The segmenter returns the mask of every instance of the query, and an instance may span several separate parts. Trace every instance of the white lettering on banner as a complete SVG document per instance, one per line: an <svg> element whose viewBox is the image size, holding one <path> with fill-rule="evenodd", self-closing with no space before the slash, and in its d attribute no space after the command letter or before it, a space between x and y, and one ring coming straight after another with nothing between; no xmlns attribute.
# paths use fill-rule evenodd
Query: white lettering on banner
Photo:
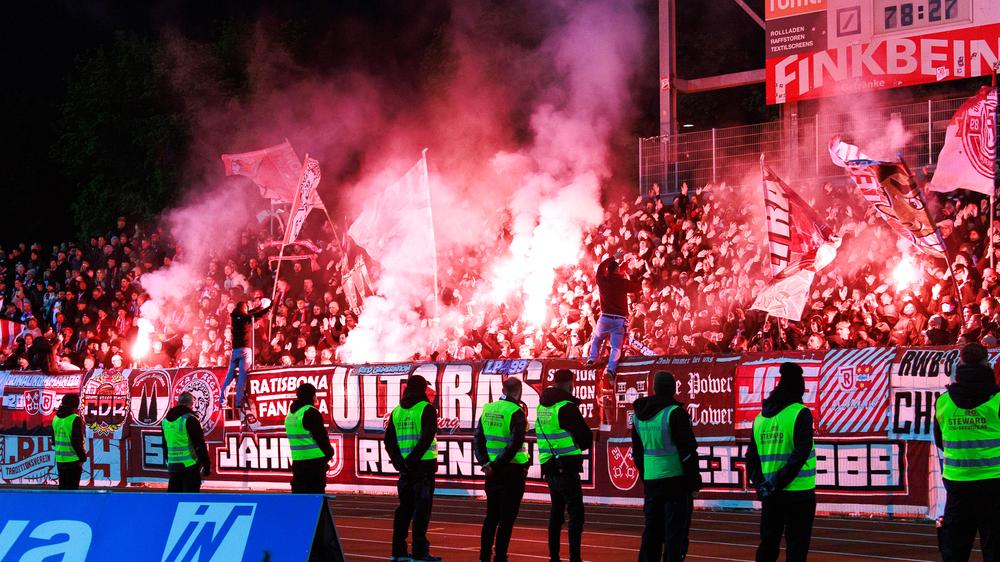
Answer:
<svg viewBox="0 0 1000 562"><path fill-rule="evenodd" d="M769 59L769 102L774 104L782 91L790 100L915 84L936 80L939 74L956 77L989 75L1000 54L1000 38L995 38L996 23L982 26L966 28L919 36L876 38L865 44L856 43L808 53L800 53Z"/></svg>
<svg viewBox="0 0 1000 562"><path fill-rule="evenodd" d="M890 437L907 440L928 441L933 440L933 427L936 399L946 389L891 389L891 409L889 433Z"/></svg>
<svg viewBox="0 0 1000 562"><path fill-rule="evenodd" d="M292 376L261 378L254 378L250 379L250 391L252 395L265 394L290 393L294 395L297 388L302 384L312 384L319 391L328 391L328 378L324 375L313 375L311 376Z"/></svg>
<svg viewBox="0 0 1000 562"><path fill-rule="evenodd" d="M18 559L22 562L34 562L58 558L62 562L85 562L91 545L93 534L91 527L86 522L75 520L54 520L40 523L28 534L27 538L36 540L27 544L21 540L23 547L33 547L23 552ZM19 553L14 548L32 521L9 519L0 532L0 560L7 560L8 553ZM36 546L38 540L49 541L57 537L63 539L58 542Z"/></svg>
<svg viewBox="0 0 1000 562"><path fill-rule="evenodd" d="M291 467L290 451L287 437L275 437L244 435L227 435L223 445L217 451L217 465L220 471L249 472L288 472Z"/></svg>
<svg viewBox="0 0 1000 562"><path fill-rule="evenodd" d="M905 444L897 441L865 441L861 442L819 442L815 444L817 460L816 484L821 490L838 491L906 492L906 471ZM699 447L700 469L706 489L742 489L750 486L745 470L745 457L748 444L704 445Z"/></svg>
<svg viewBox="0 0 1000 562"><path fill-rule="evenodd" d="M166 461L163 443L162 434L158 432L142 432L142 469L148 471L161 471L166 472Z"/></svg>
<svg viewBox="0 0 1000 562"><path fill-rule="evenodd" d="M235 560L242 560L256 510L256 503L198 502L180 502L176 509L162 557L160 562L178 562L198 560L202 562L223 562Z"/></svg>
<svg viewBox="0 0 1000 562"><path fill-rule="evenodd" d="M89 440L89 472L91 476L90 485L97 487L113 487L121 485L124 481L122 462L122 439L103 439L95 438Z"/></svg>
<svg viewBox="0 0 1000 562"><path fill-rule="evenodd" d="M691 419L693 426L708 425L729 425L733 423L733 408L723 408L701 407L700 403L689 402L687 406L688 414Z"/></svg>
<svg viewBox="0 0 1000 562"><path fill-rule="evenodd" d="M359 426L361 413L360 386L360 377L350 375L350 369L343 367L336 367L333 372L331 385L334 390L330 393L332 402L331 409L333 421L341 431L349 432L355 430Z"/></svg>
<svg viewBox="0 0 1000 562"><path fill-rule="evenodd" d="M443 438L439 435L437 440L438 444L438 476L456 480L481 480L484 475L474 456L472 440L456 438ZM359 438L357 442L357 475L394 476L398 473L392 465L383 440ZM538 481L543 480L538 457L538 451L534 441L529 439L526 443L528 455L532 459L527 476L529 480ZM591 471L592 463L590 453L586 451L583 456L583 472L580 478L585 482L592 482Z"/></svg>
<svg viewBox="0 0 1000 562"><path fill-rule="evenodd" d="M457 429L472 429L474 422L472 418L473 405L471 395L473 382L471 365L456 365L450 364L445 366L441 378L441 382L439 386L439 417L447 419L458 419Z"/></svg>

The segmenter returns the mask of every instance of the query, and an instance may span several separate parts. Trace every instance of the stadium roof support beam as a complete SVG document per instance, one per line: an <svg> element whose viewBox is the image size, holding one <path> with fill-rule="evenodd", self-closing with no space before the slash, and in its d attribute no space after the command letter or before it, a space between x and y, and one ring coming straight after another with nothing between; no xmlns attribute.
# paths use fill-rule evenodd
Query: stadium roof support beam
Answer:
<svg viewBox="0 0 1000 562"><path fill-rule="evenodd" d="M765 29L765 24L763 19L758 15L742 0L734 0L747 14L750 17L763 29Z"/></svg>
<svg viewBox="0 0 1000 562"><path fill-rule="evenodd" d="M688 80L677 78L674 80L677 90L686 94L703 92L736 87L765 82L765 69L755 69L757 70L744 71Z"/></svg>

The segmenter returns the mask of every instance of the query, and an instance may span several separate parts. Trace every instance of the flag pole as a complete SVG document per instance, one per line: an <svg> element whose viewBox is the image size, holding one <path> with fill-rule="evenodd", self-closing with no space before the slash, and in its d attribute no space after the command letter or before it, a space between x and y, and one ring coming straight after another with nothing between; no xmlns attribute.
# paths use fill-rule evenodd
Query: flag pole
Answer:
<svg viewBox="0 0 1000 562"><path fill-rule="evenodd" d="M422 149L422 159L423 163L422 170L423 180L426 190L428 217L431 228L431 247L433 260L434 276L434 319L439 318L439 309L438 311L440 297L439 292L438 267L438 263L435 232L433 218L428 170L426 158L427 148Z"/></svg>
<svg viewBox="0 0 1000 562"><path fill-rule="evenodd" d="M993 245L993 226L995 210L995 195L997 190L1000 189L1000 136L1000 107L1000 92L997 88L997 76L1000 71L1000 60L993 65L992 86L995 98L994 105L994 156L993 177L994 181L993 188L990 195L989 226L988 246L990 255L990 267L995 270L995 253Z"/></svg>
<svg viewBox="0 0 1000 562"><path fill-rule="evenodd" d="M955 277L952 261L946 245L934 218L932 217L922 188L917 185L916 178L906 163L902 153L900 151L897 155L898 160L910 180L913 184L915 190L934 227L935 234L942 249L956 295L956 299L958 302L958 310L959 318L963 326L965 325L964 308L960 288Z"/></svg>
<svg viewBox="0 0 1000 562"><path fill-rule="evenodd" d="M276 296L277 286L280 277L280 271L283 260L286 245L291 242L291 230L293 225L294 219L293 215L299 205L301 194L301 186L297 185L295 194L289 212L289 219L285 227L282 240L280 246L278 261L275 270L275 276L271 295L272 307ZM273 319L274 314L268 315L268 339L270 343L272 336ZM300 184L301 182L301 175L305 172L305 167L309 161L309 154L306 153L302 165L303 167L300 173Z"/></svg>

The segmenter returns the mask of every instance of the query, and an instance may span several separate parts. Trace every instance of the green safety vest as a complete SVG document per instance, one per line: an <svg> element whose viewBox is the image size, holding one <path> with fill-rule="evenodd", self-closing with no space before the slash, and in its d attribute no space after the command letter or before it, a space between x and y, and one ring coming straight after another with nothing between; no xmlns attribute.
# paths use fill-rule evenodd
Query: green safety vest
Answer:
<svg viewBox="0 0 1000 562"><path fill-rule="evenodd" d="M284 424L288 440L291 453L291 458L293 462L321 458L325 456L322 450L318 445L312 435L303 427L303 418L307 411L314 407L308 405L293 412L289 411L285 417Z"/></svg>
<svg viewBox="0 0 1000 562"><path fill-rule="evenodd" d="M1000 393L994 394L988 401L973 409L964 409L957 406L946 391L938 397L936 404L936 420L940 428L944 447L943 451L944 461L943 478L954 481L973 481L1000 478L1000 417L997 412L1000 407Z"/></svg>
<svg viewBox="0 0 1000 562"><path fill-rule="evenodd" d="M514 413L520 410L520 406L508 400L500 400L488 404L484 407L480 422L486 440L486 444L489 460L494 461L506 448L512 442L511 420ZM514 454L511 464L526 464L529 460L526 449L526 445L522 443L521 449Z"/></svg>
<svg viewBox="0 0 1000 562"><path fill-rule="evenodd" d="M537 445L539 449L539 460L542 465L549 461L553 456L557 458L565 456L582 455L582 451L575 444L570 433L566 431L559 425L558 414L561 408L570 403L567 399L550 406L538 405L537 410L537 416L535 428L537 437Z"/></svg>
<svg viewBox="0 0 1000 562"><path fill-rule="evenodd" d="M391 415L391 419L396 432L396 439L402 455L405 459L415 447L420 438L422 416L425 408L430 404L426 401L421 401L409 408L405 408L400 405L396 406ZM438 455L436 436L420 460L436 460Z"/></svg>
<svg viewBox="0 0 1000 562"><path fill-rule="evenodd" d="M74 422L79 416L75 413L63 418L55 416L52 421L54 436L56 463L62 463L77 462L82 460L76 453L72 445L72 430Z"/></svg>
<svg viewBox="0 0 1000 562"><path fill-rule="evenodd" d="M191 414L184 414L177 419L171 422L164 419L161 424L167 449L167 461L168 465L175 464L181 464L186 468L194 467L197 463L194 452L191 446L189 437L186 427L186 422Z"/></svg>
<svg viewBox="0 0 1000 562"><path fill-rule="evenodd" d="M643 480L651 480L679 476L683 474L680 458L677 449L672 440L669 424L669 416L677 406L673 405L665 408L652 418L644 421L634 417L634 424L643 446L644 454L644 467Z"/></svg>
<svg viewBox="0 0 1000 562"><path fill-rule="evenodd" d="M759 413L753 424L753 436L759 455L763 474L766 478L777 473L786 463L794 448L794 428L796 419L800 411L807 407L797 402L786 407L774 417L768 418ZM814 442L810 455L794 480L783 489L790 491L815 490L816 459Z"/></svg>

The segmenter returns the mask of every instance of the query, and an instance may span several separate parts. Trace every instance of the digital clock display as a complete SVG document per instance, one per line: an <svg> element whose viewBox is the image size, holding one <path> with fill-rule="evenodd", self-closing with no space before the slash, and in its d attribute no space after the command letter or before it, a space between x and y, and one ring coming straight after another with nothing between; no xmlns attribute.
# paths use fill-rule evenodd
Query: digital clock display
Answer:
<svg viewBox="0 0 1000 562"><path fill-rule="evenodd" d="M875 19L877 31L890 32L945 25L950 25L969 20L971 16L971 0L881 0L876 2Z"/></svg>

